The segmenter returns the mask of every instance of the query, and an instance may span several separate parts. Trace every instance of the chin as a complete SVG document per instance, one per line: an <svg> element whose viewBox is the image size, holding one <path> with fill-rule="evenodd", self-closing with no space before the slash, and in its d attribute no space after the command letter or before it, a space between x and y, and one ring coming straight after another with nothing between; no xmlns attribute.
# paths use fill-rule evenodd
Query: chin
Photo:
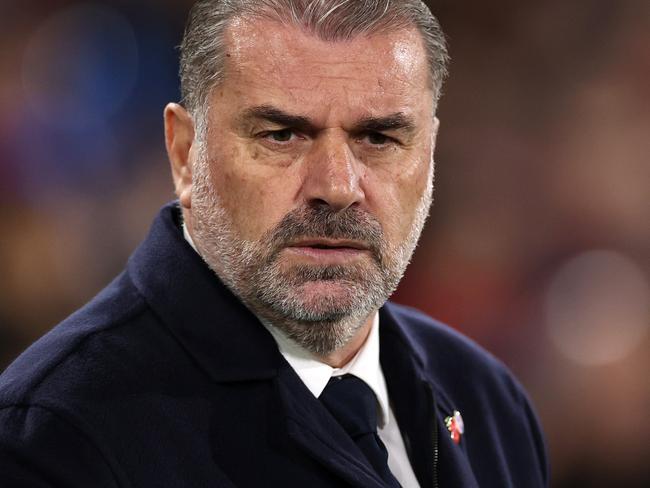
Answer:
<svg viewBox="0 0 650 488"><path fill-rule="evenodd" d="M359 289L347 283L342 283L334 280L308 282L304 284L288 296L278 308L289 318L296 320L310 322L333 322L359 316L369 306L365 303L366 294L361 295Z"/></svg>
<svg viewBox="0 0 650 488"><path fill-rule="evenodd" d="M334 300L341 303L352 301L355 295L359 292L358 288L348 282L344 282L340 280L319 280L317 281L312 281L302 284L296 292L296 295L302 296L306 302L325 300Z"/></svg>

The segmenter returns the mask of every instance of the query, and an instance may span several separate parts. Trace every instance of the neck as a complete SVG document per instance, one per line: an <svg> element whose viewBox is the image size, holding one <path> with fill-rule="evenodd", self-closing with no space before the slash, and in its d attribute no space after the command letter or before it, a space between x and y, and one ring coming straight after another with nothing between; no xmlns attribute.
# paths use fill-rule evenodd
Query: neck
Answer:
<svg viewBox="0 0 650 488"><path fill-rule="evenodd" d="M374 313L369 316L364 324L344 346L326 355L316 355L317 359L333 368L340 368L346 365L357 353L361 348L367 339L373 324L375 313Z"/></svg>

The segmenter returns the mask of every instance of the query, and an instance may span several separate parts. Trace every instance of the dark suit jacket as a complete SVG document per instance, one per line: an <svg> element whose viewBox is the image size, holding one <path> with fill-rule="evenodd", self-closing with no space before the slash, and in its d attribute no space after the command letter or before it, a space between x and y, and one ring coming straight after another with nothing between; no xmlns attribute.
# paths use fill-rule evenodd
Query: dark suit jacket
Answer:
<svg viewBox="0 0 650 488"><path fill-rule="evenodd" d="M126 270L92 301L30 347L0 377L0 487L14 487L294 487L383 486L352 441L304 385L279 352L272 337L239 300L225 288L185 241L177 223L178 211L173 204L163 208L146 240L129 260ZM542 435L524 392L500 362L456 332L411 309L388 303L381 309L380 358L392 402L415 473L423 487L542 487L548 482ZM455 409L461 410L467 430L459 445L453 443L443 421Z"/></svg>

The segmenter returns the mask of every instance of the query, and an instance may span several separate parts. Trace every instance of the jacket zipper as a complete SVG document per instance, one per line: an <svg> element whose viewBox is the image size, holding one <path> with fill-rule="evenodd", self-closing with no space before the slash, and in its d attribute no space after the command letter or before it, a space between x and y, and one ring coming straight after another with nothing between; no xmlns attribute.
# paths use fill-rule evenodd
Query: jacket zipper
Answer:
<svg viewBox="0 0 650 488"><path fill-rule="evenodd" d="M429 400L432 413L430 417L432 420L431 431L433 438L433 459L432 482L433 488L439 488L438 472L439 456L439 436L437 426L437 404L432 387L428 382L427 385L429 392Z"/></svg>

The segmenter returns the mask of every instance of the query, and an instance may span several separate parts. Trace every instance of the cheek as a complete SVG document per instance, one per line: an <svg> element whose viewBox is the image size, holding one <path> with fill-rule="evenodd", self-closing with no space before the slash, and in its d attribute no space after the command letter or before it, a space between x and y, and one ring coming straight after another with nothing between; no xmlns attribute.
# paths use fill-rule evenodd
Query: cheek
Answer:
<svg viewBox="0 0 650 488"><path fill-rule="evenodd" d="M393 243L404 239L410 231L416 210L427 188L429 176L429 163L423 159L407 166L400 166L399 170L385 169L375 173L369 172L367 176L367 188L366 193L372 210L379 219L389 240Z"/></svg>
<svg viewBox="0 0 650 488"><path fill-rule="evenodd" d="M239 237L250 240L258 240L266 231L274 226L291 209L290 202L285 201L287 194L287 178L276 178L257 172L242 171L242 167L231 167L220 172L218 180L214 182L223 205L239 233Z"/></svg>

